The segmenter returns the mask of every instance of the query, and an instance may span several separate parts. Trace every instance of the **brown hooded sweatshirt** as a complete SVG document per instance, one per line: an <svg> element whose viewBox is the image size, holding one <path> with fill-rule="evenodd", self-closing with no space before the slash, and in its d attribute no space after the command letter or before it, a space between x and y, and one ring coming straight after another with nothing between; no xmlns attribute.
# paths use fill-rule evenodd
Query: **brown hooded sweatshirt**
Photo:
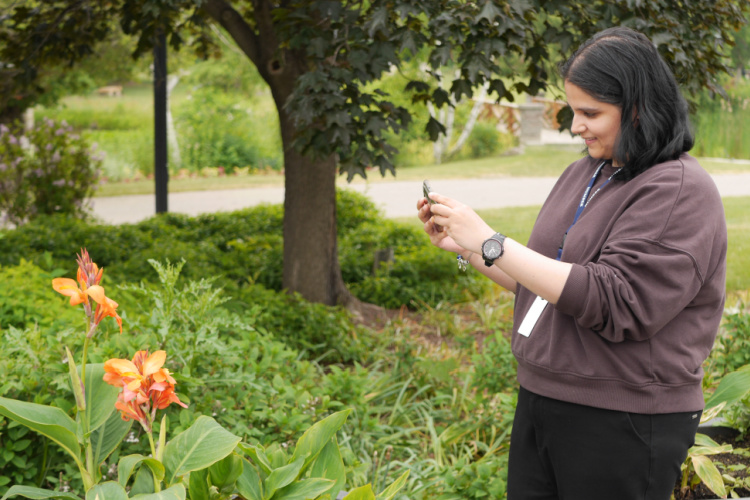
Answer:
<svg viewBox="0 0 750 500"><path fill-rule="evenodd" d="M518 361L518 381L528 390L546 397L601 408L647 414L695 411L703 408L701 365L711 350L724 308L727 236L723 205L714 182L693 157L683 154L679 159L658 164L627 182L612 179L594 196L566 237L561 260L574 265L557 305L547 305L527 338L517 331L536 296L520 285L517 291L512 349ZM541 210L528 243L528 247L553 259L573 218L584 191L600 161L587 157L571 164L558 181ZM606 164L591 192L596 191L617 169Z"/></svg>

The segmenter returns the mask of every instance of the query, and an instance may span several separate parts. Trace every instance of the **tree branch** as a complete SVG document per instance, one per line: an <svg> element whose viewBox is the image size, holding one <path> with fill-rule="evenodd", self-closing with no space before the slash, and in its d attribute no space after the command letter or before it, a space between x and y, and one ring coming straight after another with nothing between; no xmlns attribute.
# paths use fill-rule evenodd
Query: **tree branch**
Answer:
<svg viewBox="0 0 750 500"><path fill-rule="evenodd" d="M265 64L261 54L261 46L259 38L254 32L251 26L243 19L242 15L225 0L207 0L204 4L202 8L208 15L228 31L239 47L258 68L262 72Z"/></svg>

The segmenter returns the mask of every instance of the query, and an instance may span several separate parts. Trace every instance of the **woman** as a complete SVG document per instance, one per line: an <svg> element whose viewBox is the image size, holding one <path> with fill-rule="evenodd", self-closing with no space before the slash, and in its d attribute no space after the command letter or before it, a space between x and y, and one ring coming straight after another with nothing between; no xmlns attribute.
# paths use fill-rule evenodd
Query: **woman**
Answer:
<svg viewBox="0 0 750 500"><path fill-rule="evenodd" d="M614 500L668 499L694 437L703 406L701 366L712 346L723 310L725 287L726 226L721 199L711 178L687 152L693 145L685 103L672 74L648 38L633 30L619 27L603 31L586 42L561 68L567 99L574 115L571 131L584 139L589 154L566 168L540 211L527 246L496 232L468 206L437 193L418 201L418 213L433 244L456 254L497 283L516 293L512 347L518 362L519 396L511 439L508 478L508 499Z"/></svg>

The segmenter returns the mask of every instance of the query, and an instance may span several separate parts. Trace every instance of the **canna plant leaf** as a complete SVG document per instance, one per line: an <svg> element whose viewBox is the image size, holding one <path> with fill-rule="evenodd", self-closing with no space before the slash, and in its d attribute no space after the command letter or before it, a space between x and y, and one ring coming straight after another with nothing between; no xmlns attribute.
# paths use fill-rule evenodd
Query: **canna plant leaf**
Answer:
<svg viewBox="0 0 750 500"><path fill-rule="evenodd" d="M77 437L77 424L65 412L58 408L0 397L0 415L22 424L34 431L47 437L59 445L72 456L81 471L85 470L82 461L79 443Z"/></svg>
<svg viewBox="0 0 750 500"><path fill-rule="evenodd" d="M726 498L727 494L721 474L711 459L706 456L693 456L692 459L693 466L696 473L707 487L721 498Z"/></svg>
<svg viewBox="0 0 750 500"><path fill-rule="evenodd" d="M108 481L96 485L86 492L85 500L128 500L128 495L126 491L119 483L112 481Z"/></svg>
<svg viewBox="0 0 750 500"><path fill-rule="evenodd" d="M294 461L304 457L305 461L304 466L301 472L304 472L311 463L315 460L331 439L344 423L352 410L348 409L333 414L316 423L306 431L298 441L293 455L291 460Z"/></svg>
<svg viewBox="0 0 750 500"><path fill-rule="evenodd" d="M73 494L27 486L15 485L10 488L2 498L1 500L5 500L9 498L18 496L36 500L47 499L80 500L82 500L79 497Z"/></svg>
<svg viewBox="0 0 750 500"><path fill-rule="evenodd" d="M165 481L167 485L172 485L182 476L189 472L206 468L230 454L240 442L240 438L221 427L214 419L202 415L187 429L171 440L164 449L163 463L165 467Z"/></svg>

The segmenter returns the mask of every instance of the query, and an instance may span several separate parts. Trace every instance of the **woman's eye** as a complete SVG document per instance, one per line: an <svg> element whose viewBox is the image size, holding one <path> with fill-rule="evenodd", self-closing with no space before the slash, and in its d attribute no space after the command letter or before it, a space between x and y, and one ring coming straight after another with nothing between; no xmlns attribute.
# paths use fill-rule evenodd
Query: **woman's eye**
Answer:
<svg viewBox="0 0 750 500"><path fill-rule="evenodd" d="M596 115L596 113L590 112L583 112L584 116L588 118L594 118Z"/></svg>

